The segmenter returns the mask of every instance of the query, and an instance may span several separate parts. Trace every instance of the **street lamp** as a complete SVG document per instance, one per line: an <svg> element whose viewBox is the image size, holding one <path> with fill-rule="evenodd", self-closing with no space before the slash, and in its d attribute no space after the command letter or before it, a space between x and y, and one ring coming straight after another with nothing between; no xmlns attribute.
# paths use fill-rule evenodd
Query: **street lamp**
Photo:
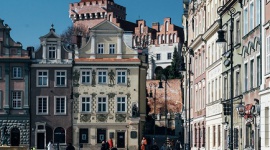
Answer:
<svg viewBox="0 0 270 150"><path fill-rule="evenodd" d="M234 16L236 13L236 12L235 8L232 7L227 9L228 13L228 14L230 17L230 50L225 53L226 59L224 63L224 64L226 67L230 66L231 75L231 79L230 86L231 84L230 99L230 131L229 146L231 150L233 150L233 108L234 90L234 74L233 61L233 57L234 47L233 40L234 22ZM225 11L225 7L224 6L220 6L217 10L217 14L218 13L220 17L220 21L218 33L218 38L216 42L218 44L222 46L220 47L224 46L224 43L226 43L224 36L225 31L223 30L222 29L222 19L223 11Z"/></svg>
<svg viewBox="0 0 270 150"><path fill-rule="evenodd" d="M167 143L168 137L167 132L168 124L167 120L168 122L167 114L168 116L167 103L167 78L162 74L160 79L158 88L163 88L162 81L163 79L165 82L165 115L164 113L165 117L165 139L166 137L165 142L167 148Z"/></svg>
<svg viewBox="0 0 270 150"><path fill-rule="evenodd" d="M184 57L182 56L179 58L182 60L179 68L179 72L183 73L184 71L185 73L185 81L188 82L189 89L188 98L188 108L187 106L187 102L185 99L185 118L186 122L185 124L186 134L188 134L188 140L189 141L185 140L185 149L190 150L191 148L191 80L190 80L192 72L191 69L191 60L193 56L194 58L194 52L192 48L188 48L187 43L185 43L183 49L183 53L185 53L186 61L187 63L188 61L188 72L186 69L184 61ZM187 119L187 107L188 109L188 118L190 119ZM187 77L187 72L188 74L188 80ZM188 128L188 133L187 130L187 126ZM188 58L187 56L188 54ZM187 85L186 83L185 85ZM188 126L187 124L188 122Z"/></svg>
<svg viewBox="0 0 270 150"><path fill-rule="evenodd" d="M156 90L157 84L155 83L149 83L150 90L149 97L152 98L153 98L154 102L154 115L153 113L152 117L154 120L154 131L153 144L155 141L155 130L156 126L155 128L156 114ZM153 97L152 86L154 87L154 95Z"/></svg>

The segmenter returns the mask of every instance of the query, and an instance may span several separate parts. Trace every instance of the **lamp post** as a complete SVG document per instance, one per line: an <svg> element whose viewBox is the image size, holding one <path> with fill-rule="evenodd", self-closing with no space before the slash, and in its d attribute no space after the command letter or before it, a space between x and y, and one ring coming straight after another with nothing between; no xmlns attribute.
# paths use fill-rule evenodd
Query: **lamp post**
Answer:
<svg viewBox="0 0 270 150"><path fill-rule="evenodd" d="M228 13L228 14L230 17L230 50L229 50L225 53L226 59L223 64L227 67L231 66L230 67L230 73L231 71L230 78L231 78L230 83L231 87L230 90L230 131L229 146L230 150L233 150L233 108L234 90L234 74L233 61L233 57L234 47L233 40L234 22L234 17L233 17L236 13L236 12L235 8L232 7L227 9ZM220 6L217 10L217 14L218 13L220 17L220 21L218 33L218 38L216 42L218 44L222 47L226 42L224 35L225 31L223 30L222 29L222 18L223 12L225 9L225 7L224 6Z"/></svg>
<svg viewBox="0 0 270 150"><path fill-rule="evenodd" d="M187 106L187 102L185 99L185 118L186 134L188 134L188 140L189 141L185 140L185 148L186 150L190 150L191 148L191 84L191 80L190 80L192 72L191 69L191 60L193 56L194 58L194 53L193 49L187 47L187 43L185 43L185 51L182 51L186 53L186 62L188 62L188 72L186 69L184 61L184 57L182 56L181 55L182 63L181 63L178 71L182 73L185 72L185 79L188 83L189 88L188 95L188 108ZM188 109L188 118L187 115L187 107ZM188 74L188 80L187 77L187 72ZM188 128L188 133L187 130L187 126ZM187 56L188 54L188 58ZM187 124L188 122L188 126ZM187 93L186 94L187 96Z"/></svg>
<svg viewBox="0 0 270 150"><path fill-rule="evenodd" d="M162 84L162 80L166 81L165 82L165 139L166 137L165 141L166 141L165 143L167 148L167 142L168 137L167 132L168 124L167 120L168 122L167 113L168 115L167 104L167 78L163 75L162 74L160 79L158 88L163 88Z"/></svg>
<svg viewBox="0 0 270 150"><path fill-rule="evenodd" d="M149 83L150 90L149 97L152 98L153 98L154 102L154 115L152 117L154 120L154 131L153 144L155 141L155 133L156 135L155 130L156 126L155 128L156 113L156 90L157 84L155 83ZM152 89L152 85L154 88L154 95L153 97Z"/></svg>

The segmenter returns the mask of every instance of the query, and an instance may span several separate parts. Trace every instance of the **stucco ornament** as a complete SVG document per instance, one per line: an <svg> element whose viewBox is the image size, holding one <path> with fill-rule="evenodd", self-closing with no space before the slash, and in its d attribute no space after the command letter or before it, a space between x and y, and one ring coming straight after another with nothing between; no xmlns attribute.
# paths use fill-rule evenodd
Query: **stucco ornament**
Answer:
<svg viewBox="0 0 270 150"><path fill-rule="evenodd" d="M116 120L114 121L119 122L125 122L126 116L126 114L116 114L116 118L115 116Z"/></svg>
<svg viewBox="0 0 270 150"><path fill-rule="evenodd" d="M98 122L103 122L107 121L108 115L109 114L97 114L96 117Z"/></svg>
<svg viewBox="0 0 270 150"><path fill-rule="evenodd" d="M115 97L116 93L109 93L107 94L109 98L109 99L113 99Z"/></svg>
<svg viewBox="0 0 270 150"><path fill-rule="evenodd" d="M127 95L127 99L131 99L131 94L129 93L125 94Z"/></svg>
<svg viewBox="0 0 270 150"><path fill-rule="evenodd" d="M113 87L115 84L115 74L113 70L112 70L108 73L109 79L109 87Z"/></svg>
<svg viewBox="0 0 270 150"><path fill-rule="evenodd" d="M91 86L94 87L96 86L96 71L94 69L92 72L92 82Z"/></svg>
<svg viewBox="0 0 270 150"><path fill-rule="evenodd" d="M78 87L79 86L79 82L80 74L78 70L75 70L73 73L72 78L73 76L73 85L74 87Z"/></svg>
<svg viewBox="0 0 270 150"><path fill-rule="evenodd" d="M91 122L91 118L90 120L91 117L91 114L81 114L80 117L80 122Z"/></svg>
<svg viewBox="0 0 270 150"><path fill-rule="evenodd" d="M97 94L98 93L91 93L93 99L95 99Z"/></svg>

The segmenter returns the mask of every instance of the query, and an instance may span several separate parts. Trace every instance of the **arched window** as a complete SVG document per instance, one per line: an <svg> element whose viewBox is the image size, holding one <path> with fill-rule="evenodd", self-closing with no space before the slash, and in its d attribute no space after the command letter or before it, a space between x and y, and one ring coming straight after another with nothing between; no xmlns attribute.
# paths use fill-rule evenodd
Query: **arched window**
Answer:
<svg viewBox="0 0 270 150"><path fill-rule="evenodd" d="M140 33L143 33L143 26L144 25L140 24Z"/></svg>
<svg viewBox="0 0 270 150"><path fill-rule="evenodd" d="M54 143L66 143L65 140L65 132L64 128L60 127L57 127L54 131Z"/></svg>
<svg viewBox="0 0 270 150"><path fill-rule="evenodd" d="M158 44L161 44L161 38L159 34L158 37Z"/></svg>
<svg viewBox="0 0 270 150"><path fill-rule="evenodd" d="M162 40L161 44L165 43L165 39L163 34L161 38L162 38Z"/></svg>
<svg viewBox="0 0 270 150"><path fill-rule="evenodd" d="M165 26L165 30L168 31L168 21L166 21Z"/></svg>
<svg viewBox="0 0 270 150"><path fill-rule="evenodd" d="M110 13L109 17L109 21L112 22L112 17Z"/></svg>
<svg viewBox="0 0 270 150"><path fill-rule="evenodd" d="M176 38L177 39L175 32L174 34L174 40L173 40L175 44L177 42Z"/></svg>

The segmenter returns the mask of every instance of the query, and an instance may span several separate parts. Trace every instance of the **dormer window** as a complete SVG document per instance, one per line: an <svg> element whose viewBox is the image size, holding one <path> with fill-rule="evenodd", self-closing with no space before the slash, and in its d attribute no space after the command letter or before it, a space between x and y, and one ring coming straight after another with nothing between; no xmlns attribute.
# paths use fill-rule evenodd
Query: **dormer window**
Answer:
<svg viewBox="0 0 270 150"><path fill-rule="evenodd" d="M49 52L48 56L49 54L49 59L56 59L56 47L54 45L50 45L48 49L49 49L48 54Z"/></svg>
<svg viewBox="0 0 270 150"><path fill-rule="evenodd" d="M98 44L98 54L103 54L104 52L104 44Z"/></svg>

